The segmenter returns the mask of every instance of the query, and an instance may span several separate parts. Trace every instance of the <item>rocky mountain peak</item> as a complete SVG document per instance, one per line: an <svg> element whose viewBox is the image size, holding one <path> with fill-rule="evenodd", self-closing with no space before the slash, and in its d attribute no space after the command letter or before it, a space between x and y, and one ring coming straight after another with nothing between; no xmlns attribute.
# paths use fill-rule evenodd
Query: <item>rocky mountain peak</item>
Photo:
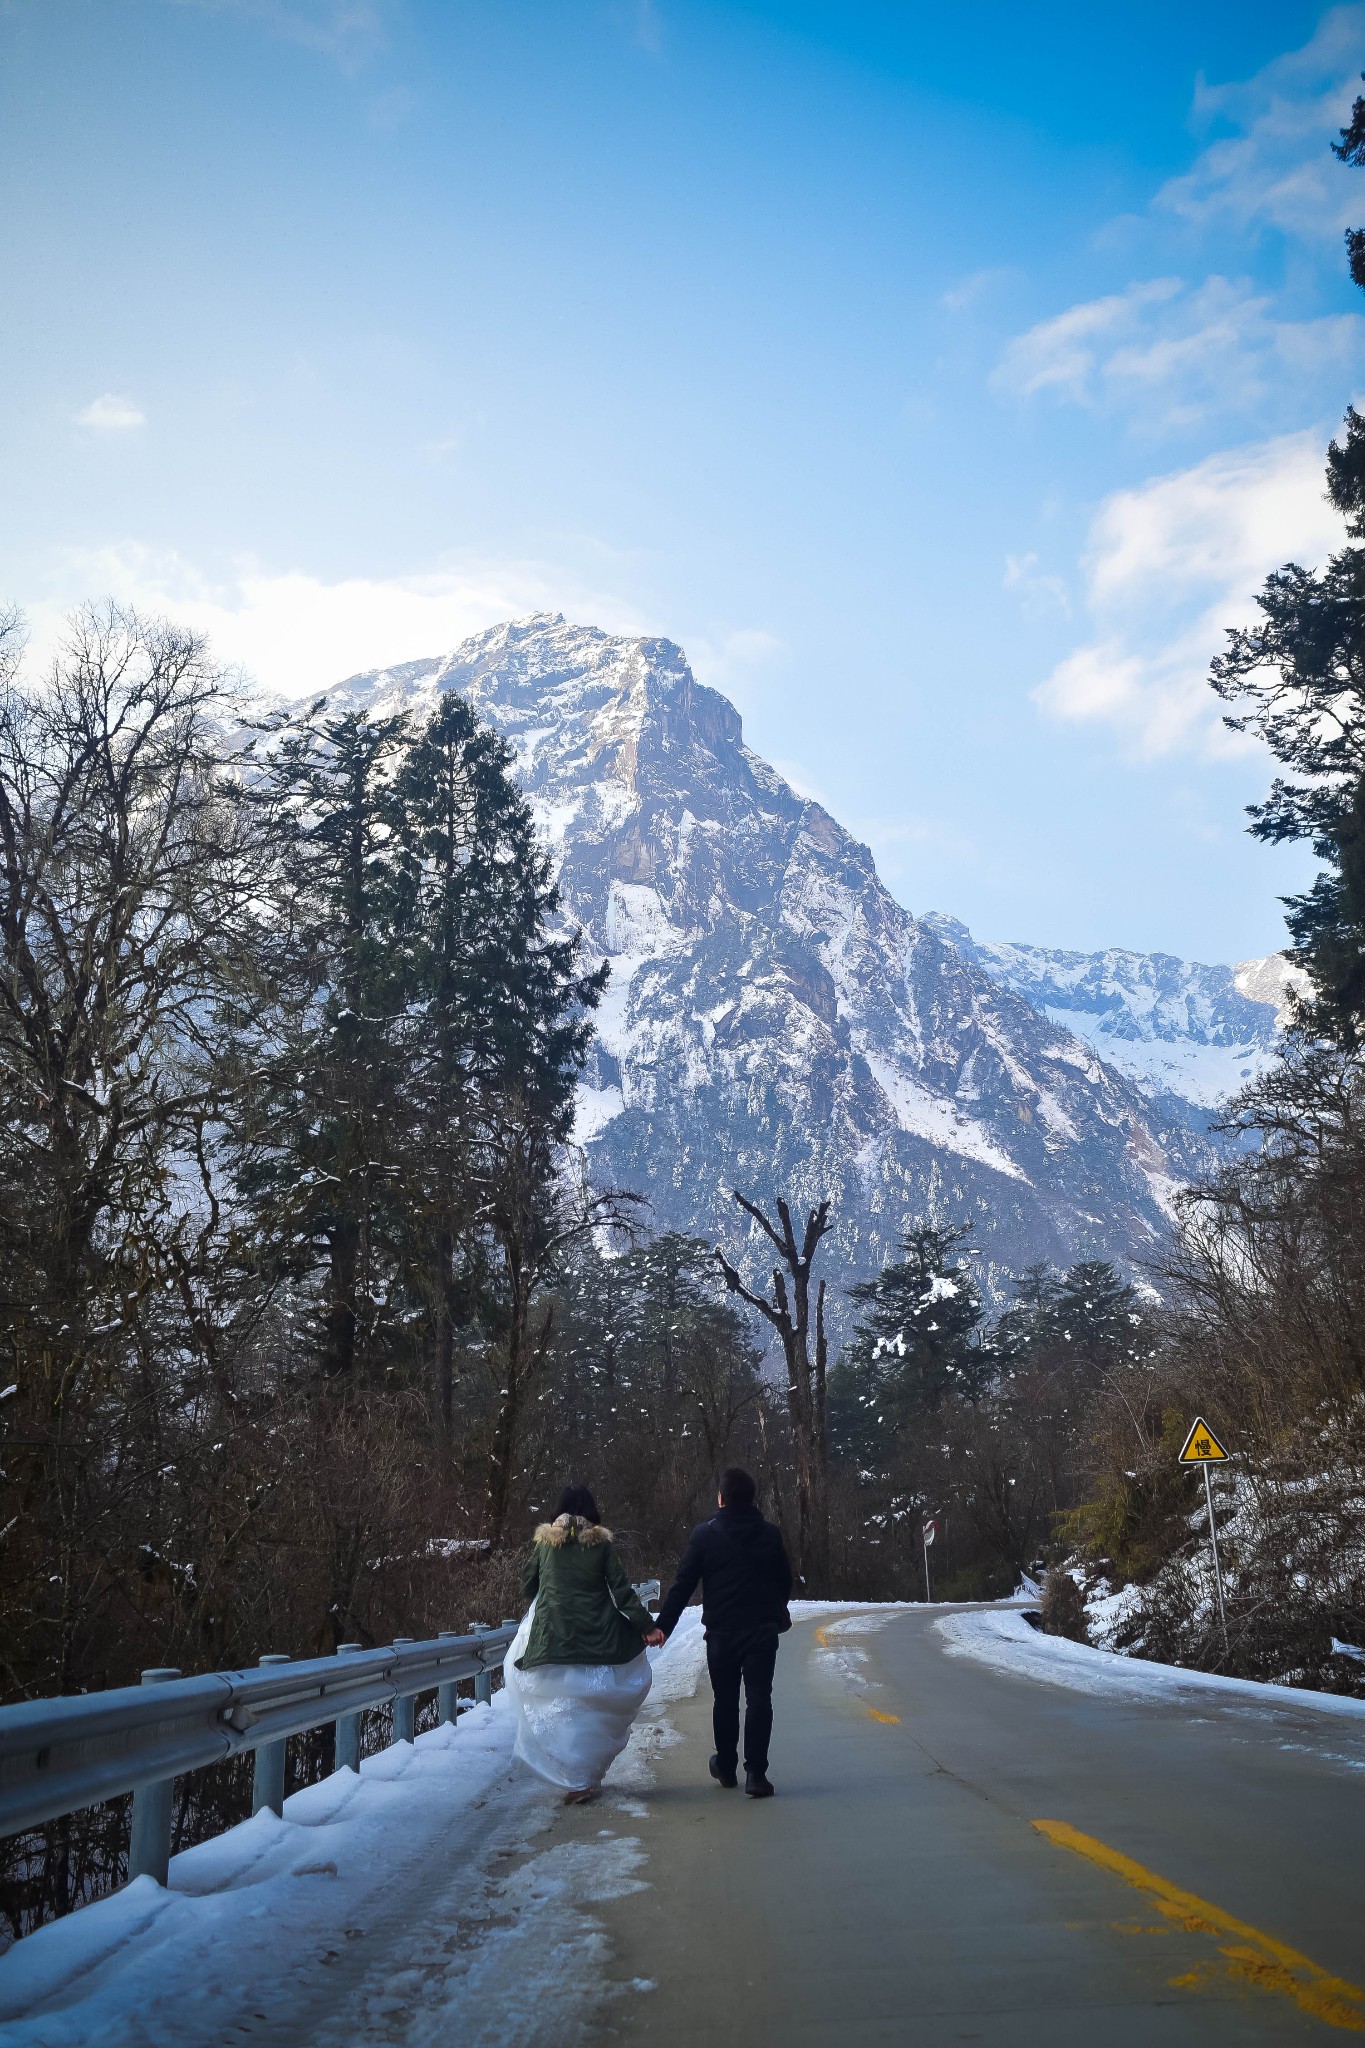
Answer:
<svg viewBox="0 0 1365 2048"><path fill-rule="evenodd" d="M836 1283L875 1270L917 1220L967 1222L981 1246L988 1286L1034 1259L1112 1256L1137 1266L1163 1235L1173 1186L1209 1161L1208 1147L1187 1121L1162 1111L1087 1042L1006 981L957 927L912 917L884 888L869 850L746 746L735 707L693 677L682 650L668 639L615 637L547 613L487 630L444 657L351 678L336 698L386 708L427 703L455 688L510 741L518 773L557 865L566 914L582 928L586 951L611 963L594 1062L581 1090L579 1132L596 1174L647 1194L659 1223L735 1243L741 1236L729 1189L788 1192L797 1203L832 1195L838 1217L830 1273ZM764 1247L753 1242L745 1259L760 1271Z"/></svg>

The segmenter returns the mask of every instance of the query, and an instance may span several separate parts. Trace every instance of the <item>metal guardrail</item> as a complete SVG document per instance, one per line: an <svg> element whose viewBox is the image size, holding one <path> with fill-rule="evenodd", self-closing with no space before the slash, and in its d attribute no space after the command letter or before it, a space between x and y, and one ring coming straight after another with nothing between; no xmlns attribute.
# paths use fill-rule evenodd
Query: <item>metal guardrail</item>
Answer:
<svg viewBox="0 0 1365 2048"><path fill-rule="evenodd" d="M284 1656L262 1656L258 1667L184 1678L176 1668L144 1670L141 1684L92 1694L42 1699L0 1708L0 1838L131 1792L133 1801L128 1878L146 1875L165 1885L171 1851L175 1778L247 1751L255 1752L252 1811L283 1812L287 1740L319 1726L335 1723L335 1769L361 1766L361 1713L393 1703L393 1743L414 1740L417 1697L435 1691L441 1724L457 1721L457 1686L473 1678L476 1702L492 1699L493 1674L503 1663L519 1624L506 1619L496 1628L476 1626L469 1636L445 1632L429 1640L397 1639L391 1647L365 1650L358 1644L341 1645L335 1656L296 1661ZM659 1599L657 1580L634 1588L645 1602Z"/></svg>
<svg viewBox="0 0 1365 2048"><path fill-rule="evenodd" d="M493 1674L501 1665L519 1624L510 1620L463 1637L448 1632L426 1641L400 1639L386 1649L343 1644L335 1656L296 1661L285 1657L262 1656L259 1667L185 1678L171 1668L145 1671L140 1686L0 1707L0 1836L10 1835L128 1792L134 1793L128 1878L146 1874L165 1884L170 1856L175 1777L254 1750L253 1810L282 1811L288 1738L328 1723L336 1723L336 1768L360 1766L362 1712L393 1703L393 1741L413 1740L417 1695L435 1690L441 1722L455 1722L459 1681L474 1679L476 1701L491 1699Z"/></svg>

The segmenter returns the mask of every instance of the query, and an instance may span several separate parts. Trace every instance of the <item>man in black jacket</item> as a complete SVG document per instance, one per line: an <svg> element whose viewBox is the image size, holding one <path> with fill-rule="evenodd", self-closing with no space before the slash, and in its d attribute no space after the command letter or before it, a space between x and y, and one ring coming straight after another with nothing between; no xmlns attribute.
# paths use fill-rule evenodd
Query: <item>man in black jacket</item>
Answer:
<svg viewBox="0 0 1365 2048"><path fill-rule="evenodd" d="M766 1773L773 1715L771 1697L779 1633L791 1626L787 1606L793 1580L781 1533L757 1511L755 1481L745 1472L735 1467L721 1475L718 1514L695 1527L673 1583L660 1609L657 1626L667 1638L699 1582L702 1586L708 1668L714 1695L713 1726L716 1749L709 1762L710 1775L724 1788L737 1786L740 1684L745 1692L744 1753L746 1794L760 1799L774 1794Z"/></svg>

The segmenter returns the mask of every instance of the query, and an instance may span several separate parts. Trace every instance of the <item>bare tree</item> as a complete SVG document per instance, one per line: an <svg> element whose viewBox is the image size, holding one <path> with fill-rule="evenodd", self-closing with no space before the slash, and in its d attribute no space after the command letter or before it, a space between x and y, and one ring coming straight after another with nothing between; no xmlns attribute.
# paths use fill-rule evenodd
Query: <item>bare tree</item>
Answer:
<svg viewBox="0 0 1365 2048"><path fill-rule="evenodd" d="M77 613L46 690L30 692L12 672L0 678L0 1031L9 1133L31 1192L51 1204L48 1282L64 1316L102 1223L116 1202L125 1212L162 1193L159 1143L172 1135L193 1158L194 1132L211 1089L203 1058L207 1012L224 990L225 958L242 940L242 908L255 877L237 808L227 797L212 727L224 703L224 684L197 638L111 608Z"/></svg>
<svg viewBox="0 0 1365 2048"><path fill-rule="evenodd" d="M0 1337L18 1394L6 1417L17 1447L5 1461L10 1515L52 1559L8 1637L23 1644L16 1666L67 1682L75 1642L105 1593L106 1573L88 1560L110 1536L111 1501L146 1498L160 1436L189 1386L167 1395L171 1353L215 1371L204 1293L206 1242L218 1215L209 1172L214 1128L223 1108L216 1033L219 1007L248 981L260 863L233 769L223 764L220 725L230 708L224 681L198 638L109 605L76 613L43 688L28 687L18 669L23 638L16 618L0 622L0 1266ZM126 1456L121 1422L136 1413L138 1454Z"/></svg>
<svg viewBox="0 0 1365 2048"><path fill-rule="evenodd" d="M814 1305L814 1359L811 1355L811 1268L820 1242L831 1228L828 1198L809 1212L799 1246L789 1205L781 1196L775 1201L780 1227L774 1225L759 1207L735 1189L733 1199L757 1223L778 1250L782 1263L773 1268L773 1301L752 1292L718 1246L714 1254L729 1289L758 1311L779 1335L786 1367L788 1412L792 1430L796 1464L798 1572L810 1587L824 1587L829 1571L828 1455L826 1416L827 1343L824 1316L826 1282L820 1279Z"/></svg>

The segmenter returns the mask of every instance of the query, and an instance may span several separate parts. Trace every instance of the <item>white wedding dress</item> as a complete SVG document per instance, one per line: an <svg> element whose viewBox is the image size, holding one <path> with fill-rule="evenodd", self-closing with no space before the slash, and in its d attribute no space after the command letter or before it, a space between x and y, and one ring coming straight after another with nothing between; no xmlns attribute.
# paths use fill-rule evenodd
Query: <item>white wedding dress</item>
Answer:
<svg viewBox="0 0 1365 2048"><path fill-rule="evenodd" d="M526 1651L536 1606L533 1601L506 1656L503 1671L516 1722L515 1754L544 1780L569 1792L595 1789L628 1741L632 1725L649 1692L653 1676L645 1651L625 1664L548 1664L521 1671L516 1662Z"/></svg>

